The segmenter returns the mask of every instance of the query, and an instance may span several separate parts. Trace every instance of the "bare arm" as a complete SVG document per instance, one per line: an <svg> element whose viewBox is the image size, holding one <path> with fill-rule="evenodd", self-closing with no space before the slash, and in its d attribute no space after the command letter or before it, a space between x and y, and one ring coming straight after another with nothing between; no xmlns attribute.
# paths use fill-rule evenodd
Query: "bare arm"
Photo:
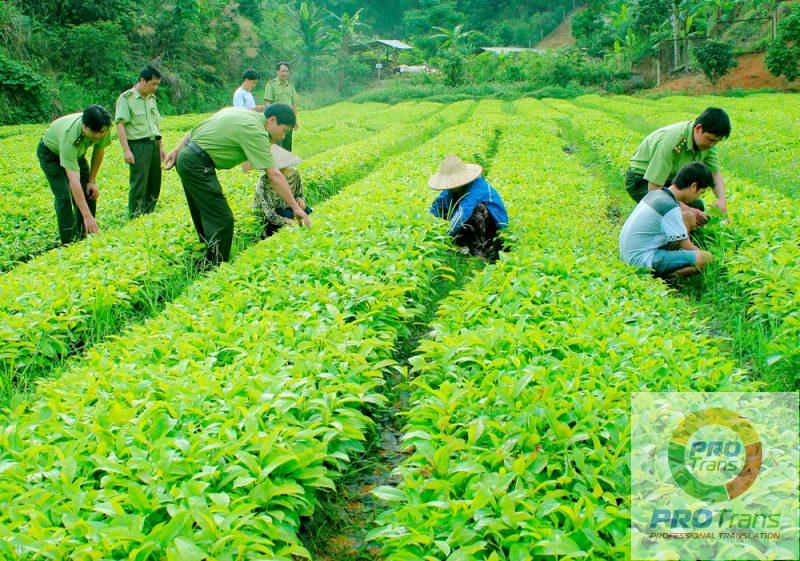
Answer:
<svg viewBox="0 0 800 561"><path fill-rule="evenodd" d="M715 204L723 214L727 214L727 200L723 177L721 171L713 172L714 184L713 191L717 199Z"/></svg>
<svg viewBox="0 0 800 561"><path fill-rule="evenodd" d="M178 154L186 145L189 141L191 137L191 131L186 133L179 143L176 146L169 154L167 154L164 160L164 169L168 170L174 167L176 159Z"/></svg>
<svg viewBox="0 0 800 561"><path fill-rule="evenodd" d="M681 249L688 250L700 250L700 248L694 245L689 238L685 238L687 239L682 240L679 242L679 246Z"/></svg>
<svg viewBox="0 0 800 561"><path fill-rule="evenodd" d="M124 126L124 120L118 120L117 125L118 138L123 151L124 157L124 161L129 164L135 164L135 159L131 151L129 146L127 137Z"/></svg>
<svg viewBox="0 0 800 561"><path fill-rule="evenodd" d="M94 183L100 167L103 161L104 157L104 148L94 148L93 151L90 170L89 179L89 183Z"/></svg>
<svg viewBox="0 0 800 561"><path fill-rule="evenodd" d="M93 234L99 231L97 224L89 208L80 183L80 172L69 170L65 170L68 178L71 194L74 201L81 213L87 233ZM95 157L93 153L92 164L94 170ZM100 159L102 161L102 153Z"/></svg>
<svg viewBox="0 0 800 561"><path fill-rule="evenodd" d="M282 173L276 168L270 168L267 172L270 182L274 190L280 197L292 210L296 217L302 221L303 225L310 227L311 224L308 216L298 203L292 193L291 189Z"/></svg>

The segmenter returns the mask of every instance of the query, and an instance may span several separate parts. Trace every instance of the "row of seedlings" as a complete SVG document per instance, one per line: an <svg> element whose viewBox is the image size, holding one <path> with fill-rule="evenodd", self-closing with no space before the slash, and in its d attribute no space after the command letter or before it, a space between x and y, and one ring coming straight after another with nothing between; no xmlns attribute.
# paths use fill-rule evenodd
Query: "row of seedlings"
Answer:
<svg viewBox="0 0 800 561"><path fill-rule="evenodd" d="M0 292L0 340L3 348L0 352L0 391L6 398L15 389L25 389L30 382L50 372L65 358L81 352L86 346L116 332L134 318L150 313L175 296L196 277L194 262L202 253L184 202L79 243L51 251L4 274ZM388 155L408 149L441 129L464 118L473 105L467 103L449 107L413 127L387 124L385 129L365 139L324 152L310 158L300 168L308 193L307 200L314 205L379 166ZM239 245L248 245L259 238L261 223L257 215L250 211L255 176L229 172L223 183L235 182L225 191L237 218L237 238Z"/></svg>
<svg viewBox="0 0 800 561"><path fill-rule="evenodd" d="M615 259L615 228L604 215L609 200L595 180L587 177L575 155L565 155L553 120L557 115L537 101L516 102L521 120L510 123L493 165L493 182L506 194L511 212L509 242L513 250L441 304L429 334L410 361L414 367L411 401L403 441L410 454L397 470L401 483L396 487L379 487L373 492L390 503L372 534L387 561L479 560L492 561L523 561L542 558L624 559L630 556L630 394L636 391L737 390L747 386L741 371L719 353L716 342L704 335L705 326L682 300L669 297L668 290ZM535 119L537 127L524 126Z"/></svg>
<svg viewBox="0 0 800 561"><path fill-rule="evenodd" d="M758 368L772 384L785 389L797 386L800 363L800 246L797 241L797 233L800 229L800 214L797 200L783 194L777 189L770 189L725 173L729 204L730 221L726 224L712 225L704 235L704 241L723 266L717 271L733 284L732 291L744 293L750 304L742 311L741 325L748 330L756 329L764 335L746 340L766 339L763 352L759 352ZM616 121L609 122L608 114L559 101L549 102L568 114L598 151L605 153L611 164L623 170L641 137ZM708 290L716 290L713 281Z"/></svg>
<svg viewBox="0 0 800 561"><path fill-rule="evenodd" d="M447 129L415 150L388 159L376 172L320 205L318 226L311 230L287 229L242 253L237 260L197 281L160 315L123 333L117 340L96 347L58 379L43 381L32 398L7 412L0 435L0 555L6 558L108 558L188 560L271 559L281 561L310 557L296 536L302 517L313 513L321 489L333 489L335 478L361 445L373 424L365 413L384 403L382 370L393 367L393 348L440 272L440 262L451 249L442 224L429 214L425 177L449 150L467 155L485 153L495 137L486 114L499 108L499 102L485 102L466 123ZM460 102L453 110L468 111L473 102Z"/></svg>

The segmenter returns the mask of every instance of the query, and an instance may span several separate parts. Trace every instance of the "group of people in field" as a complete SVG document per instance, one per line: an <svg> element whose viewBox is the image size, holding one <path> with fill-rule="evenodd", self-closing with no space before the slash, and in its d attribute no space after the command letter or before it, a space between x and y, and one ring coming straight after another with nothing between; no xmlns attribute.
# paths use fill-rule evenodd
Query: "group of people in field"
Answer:
<svg viewBox="0 0 800 561"><path fill-rule="evenodd" d="M234 217L216 174L216 169L229 169L245 162L247 168L264 171L255 188L254 206L263 216L265 236L274 233L280 226L297 221L309 227L309 209L304 203L300 178L294 167L301 162L291 151L291 133L298 128L297 92L289 79L290 66L280 62L275 78L266 84L264 105L256 106L251 92L259 79L253 70L245 72L242 84L233 95L233 106L224 108L192 129L171 152L164 150L160 128L161 118L155 95L161 81L161 73L150 65L141 70L137 83L117 98L114 118L102 105L91 105L82 112L63 116L49 125L36 149L40 164L53 193L59 234L63 245L100 231L95 218L99 193L97 177L115 125L124 160L129 166L128 214L130 218L154 212L161 191L162 171L175 167L181 179L191 217L199 236L207 245L205 263L216 264L229 259L233 239ZM91 165L85 157L92 147Z"/></svg>
<svg viewBox="0 0 800 561"><path fill-rule="evenodd" d="M290 65L279 62L276 77L266 84L263 104L258 105L252 93L260 77L254 70L245 71L240 87L234 92L232 104L194 126L169 153L164 150L160 128L161 117L155 96L162 74L150 65L140 71L138 83L118 97L113 121L129 172L128 215L133 217L154 211L161 191L162 170L177 169L194 226L206 249L203 263L214 265L229 260L234 233L234 217L216 172L241 165L245 171L256 170L262 172L255 186L253 208L262 216L265 238L289 223L309 227L311 209L305 203L301 178L296 168L302 161L292 151L292 133L299 128L297 91L289 79ZM706 109L697 119L666 126L645 137L632 157L625 178L625 189L638 204L623 225L618 239L622 261L662 276L685 276L698 272L712 261L712 255L694 245L689 234L709 220L700 198L708 188L715 192L717 209L727 214L726 196L716 148L717 143L729 137L732 128L726 111L714 107ZM55 209L61 242L65 245L99 229L95 218L98 191L96 179L107 147L111 144L112 116L102 105L91 105L85 111L61 117L48 126L36 152L55 199ZM482 167L449 154L427 184L438 193L430 208L431 214L449 221L448 232L463 253L494 261L504 248L499 232L509 226L508 214L500 195L484 178ZM92 146L91 164L85 157Z"/></svg>

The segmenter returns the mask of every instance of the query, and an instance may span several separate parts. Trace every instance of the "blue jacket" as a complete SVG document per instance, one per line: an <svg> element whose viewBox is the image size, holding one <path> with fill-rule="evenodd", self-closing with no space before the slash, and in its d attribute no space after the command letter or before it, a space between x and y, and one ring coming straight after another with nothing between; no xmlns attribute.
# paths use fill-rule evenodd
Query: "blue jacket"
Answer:
<svg viewBox="0 0 800 561"><path fill-rule="evenodd" d="M453 236L461 229L464 223L471 217L474 210L478 204L483 203L497 223L499 230L508 227L508 214L499 194L483 177L479 177L466 186L466 190L457 200L452 190L443 190L433 202L430 212L435 216L449 220L450 226L448 233Z"/></svg>

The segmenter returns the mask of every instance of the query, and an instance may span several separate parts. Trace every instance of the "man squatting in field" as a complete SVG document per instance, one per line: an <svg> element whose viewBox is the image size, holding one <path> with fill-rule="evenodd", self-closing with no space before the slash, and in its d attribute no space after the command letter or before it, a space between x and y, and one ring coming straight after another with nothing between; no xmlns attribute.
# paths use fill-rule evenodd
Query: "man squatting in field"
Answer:
<svg viewBox="0 0 800 561"><path fill-rule="evenodd" d="M200 238L206 245L206 260L213 265L229 260L234 231L234 217L217 177L216 169L229 169L248 161L254 169L266 170L272 186L287 205L301 224L310 227L308 215L293 196L285 178L275 166L271 150L271 143L278 143L295 124L295 115L291 108L282 104L273 104L260 113L241 108L225 108L202 122L187 133L173 151L168 154L165 160L165 169L175 166L180 177L195 228Z"/></svg>
<svg viewBox="0 0 800 561"><path fill-rule="evenodd" d="M99 231L95 217L97 200L99 193L96 178L103 160L105 148L110 145L111 114L101 105L91 105L82 113L69 114L53 121L46 130L37 148L37 157L55 198L55 209L61 243L67 244ZM93 149L90 169L84 156L91 145Z"/></svg>
<svg viewBox="0 0 800 561"><path fill-rule="evenodd" d="M482 176L482 166L475 164L466 164L454 155L447 155L437 173L430 177L428 184L431 190L442 191L433 202L430 211L434 216L448 220L450 224L448 232L453 238L456 245L463 247L463 252L494 261L504 246L498 235L498 230L508 227L508 216L500 195Z"/></svg>
<svg viewBox="0 0 800 561"><path fill-rule="evenodd" d="M161 73L150 65L141 70L138 82L130 89L121 94L116 101L115 119L119 141L123 151L124 160L129 166L129 182L128 213L130 217L153 212L160 194L162 176L160 164L166 156L162 143L159 125L162 118L158 110L155 95L161 80Z"/></svg>
<svg viewBox="0 0 800 561"><path fill-rule="evenodd" d="M253 204L253 208L260 216L263 225L262 238L266 238L272 235L285 225L294 223L293 213L276 191L271 188L269 176L266 172L261 176L256 185ZM286 179L294 197L308 215L313 210L305 204L301 177L295 168L302 160L296 155L273 143L272 152L275 163L275 167L279 169Z"/></svg>
<svg viewBox="0 0 800 561"><path fill-rule="evenodd" d="M619 248L621 257L626 263L651 270L658 276L687 276L697 273L712 261L712 254L696 247L688 236L697 223L692 203L696 202L706 189L714 185L714 176L704 162L692 162L685 165L676 175L670 186L648 192L641 200L624 224L619 236Z"/></svg>
<svg viewBox="0 0 800 561"><path fill-rule="evenodd" d="M633 155L625 179L626 190L637 203L650 191L658 191L664 186L670 186L677 172L686 164L695 161L704 162L711 171L714 181L712 189L717 199L715 204L723 214L727 214L727 200L716 145L731 134L731 125L728 115L723 109L711 107L705 110L696 120L678 123L661 128L646 137ZM698 199L688 205L681 201L680 205L683 210L690 210L695 215L697 226L703 226L708 220L703 202Z"/></svg>

